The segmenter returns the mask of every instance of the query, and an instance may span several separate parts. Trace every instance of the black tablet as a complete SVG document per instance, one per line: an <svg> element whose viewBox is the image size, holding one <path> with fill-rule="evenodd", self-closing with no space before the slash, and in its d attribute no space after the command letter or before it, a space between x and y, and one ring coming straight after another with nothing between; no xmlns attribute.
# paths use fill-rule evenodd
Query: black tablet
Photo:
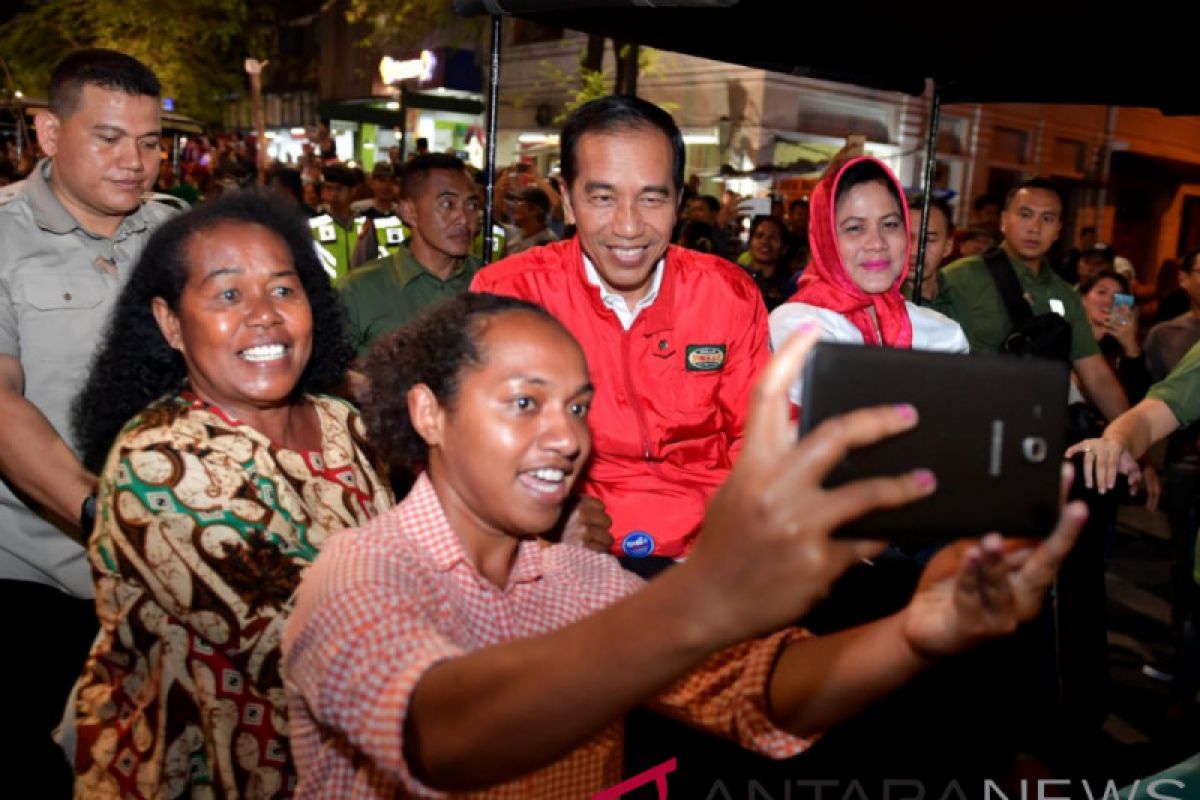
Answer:
<svg viewBox="0 0 1200 800"><path fill-rule="evenodd" d="M997 531L1009 536L1043 537L1051 531L1057 519L1061 464L1063 455L1069 370L1062 362L1006 356L973 356L850 345L819 343L803 369L801 436L829 417L869 405L911 403L919 413L919 424L911 431L850 453L825 481L830 487L860 478L899 474L921 467L933 470L938 482L936 493L903 508L874 512L839 529L838 536L889 540L904 544L921 544Z"/></svg>

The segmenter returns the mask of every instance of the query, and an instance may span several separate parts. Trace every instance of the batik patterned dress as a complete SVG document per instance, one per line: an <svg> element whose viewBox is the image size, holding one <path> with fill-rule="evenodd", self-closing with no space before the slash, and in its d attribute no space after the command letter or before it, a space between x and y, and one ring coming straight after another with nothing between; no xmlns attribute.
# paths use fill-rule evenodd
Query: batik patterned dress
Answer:
<svg viewBox="0 0 1200 800"><path fill-rule="evenodd" d="M110 453L100 483L97 526L89 544L101 629L76 688L75 721L76 798L281 798L290 796L295 786L279 657L283 625L302 575L332 532L362 525L391 504L390 492L373 467L360 416L348 404L331 398L308 397L320 418L321 452L295 452L276 447L264 435L193 396L184 394L159 400L126 427Z"/></svg>

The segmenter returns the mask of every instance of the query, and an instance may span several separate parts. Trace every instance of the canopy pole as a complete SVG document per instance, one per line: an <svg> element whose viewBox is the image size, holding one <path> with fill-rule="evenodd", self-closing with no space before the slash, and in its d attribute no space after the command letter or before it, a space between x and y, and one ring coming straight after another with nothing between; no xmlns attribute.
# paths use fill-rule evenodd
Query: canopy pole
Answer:
<svg viewBox="0 0 1200 800"><path fill-rule="evenodd" d="M917 245L917 254L914 275L914 286L912 302L919 306L923 304L921 289L924 277L924 261L931 195L936 165L936 153L941 101L940 88L934 79L929 127L925 155L925 172L922 188L922 217L918 232Z"/></svg>
<svg viewBox="0 0 1200 800"><path fill-rule="evenodd" d="M400 120L399 151L399 160L402 165L407 160L408 144L407 127L408 105L408 91L403 81L399 82L400 106L399 112Z"/></svg>
<svg viewBox="0 0 1200 800"><path fill-rule="evenodd" d="M636 97L638 92L639 66L639 54L640 48L637 43L629 43L626 47L625 60L626 62L624 72L625 80L624 95L631 97Z"/></svg>
<svg viewBox="0 0 1200 800"><path fill-rule="evenodd" d="M485 180L483 259L484 264L491 264L495 237L493 229L496 158L496 140L498 124L501 36L501 15L492 15L492 21L487 129Z"/></svg>

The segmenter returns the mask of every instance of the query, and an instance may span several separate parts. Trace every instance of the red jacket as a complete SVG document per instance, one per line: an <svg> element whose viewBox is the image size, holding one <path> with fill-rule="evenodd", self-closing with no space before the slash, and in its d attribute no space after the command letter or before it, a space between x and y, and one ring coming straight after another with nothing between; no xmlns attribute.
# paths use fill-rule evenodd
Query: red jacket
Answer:
<svg viewBox="0 0 1200 800"><path fill-rule="evenodd" d="M621 555L685 556L699 528L707 502L725 478L740 447L752 384L769 356L767 316L760 293L746 272L721 258L670 246L658 297L625 331L613 312L603 304L598 287L587 282L577 237L509 257L477 273L470 290L512 296L541 304L573 333L585 351L596 392L590 415L594 451L582 490L602 500L613 520L614 552Z"/></svg>

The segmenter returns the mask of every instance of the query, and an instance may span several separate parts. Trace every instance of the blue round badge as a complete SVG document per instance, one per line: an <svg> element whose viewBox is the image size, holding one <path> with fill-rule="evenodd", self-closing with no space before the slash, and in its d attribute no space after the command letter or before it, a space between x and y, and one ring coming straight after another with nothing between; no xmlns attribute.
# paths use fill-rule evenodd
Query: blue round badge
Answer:
<svg viewBox="0 0 1200 800"><path fill-rule="evenodd" d="M639 530L635 530L626 535L622 541L621 547L625 555L634 558L642 558L650 556L655 551L655 541L647 532Z"/></svg>

